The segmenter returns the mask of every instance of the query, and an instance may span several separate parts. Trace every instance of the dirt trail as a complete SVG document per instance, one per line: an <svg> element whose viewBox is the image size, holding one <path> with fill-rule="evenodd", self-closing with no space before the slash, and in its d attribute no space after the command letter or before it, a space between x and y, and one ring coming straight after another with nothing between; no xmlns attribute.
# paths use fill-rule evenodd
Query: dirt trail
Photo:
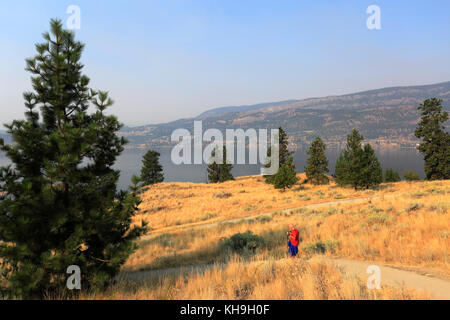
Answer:
<svg viewBox="0 0 450 320"><path fill-rule="evenodd" d="M380 275L381 285L397 286L401 285L410 288L431 293L435 299L450 300L450 281L432 276L419 274L415 272L398 269L393 267L385 266L380 264L353 260L341 258L335 258L317 257L319 259L335 265L343 270L347 274L357 276L364 280L365 280L371 275L366 273L367 269L370 265L377 265L380 269Z"/></svg>
<svg viewBox="0 0 450 320"><path fill-rule="evenodd" d="M386 285L394 287L403 286L432 294L434 299L450 300L450 281L426 275L419 274L415 272L398 269L375 263L366 262L340 258L333 258L321 256L314 256L311 260L320 261L331 264L337 267L346 275L359 278L366 281L370 274L367 274L367 268L371 265L377 265L380 269L380 275L381 285ZM184 272L189 273L201 273L215 266L225 268L226 264L204 265L181 267L155 270L144 271L129 273L122 273L117 279L128 281L144 281L149 277L156 277L177 276Z"/></svg>
<svg viewBox="0 0 450 320"><path fill-rule="evenodd" d="M355 203L378 199L398 196L398 194L390 194L388 195L376 196L372 197L356 198L324 202L311 204L298 207L291 208L272 211L250 216L212 222L189 226L183 226L159 230L153 233L147 235L140 238L142 240L149 240L158 236L164 233L176 232L177 231L195 230L208 228L215 227L222 223L234 223L254 219L259 217L270 216L277 212L286 213L304 208L311 209L332 206L340 204Z"/></svg>

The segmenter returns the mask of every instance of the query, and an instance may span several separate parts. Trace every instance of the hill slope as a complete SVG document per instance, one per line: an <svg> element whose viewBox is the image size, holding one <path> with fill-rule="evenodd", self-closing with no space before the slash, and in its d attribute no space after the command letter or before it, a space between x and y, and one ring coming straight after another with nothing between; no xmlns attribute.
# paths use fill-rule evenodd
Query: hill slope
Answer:
<svg viewBox="0 0 450 320"><path fill-rule="evenodd" d="M210 128L217 128L223 132L227 128L231 129L240 128L276 128L280 126L286 129L292 138L291 143L296 146L309 144L316 136L320 135L330 147L339 146L345 142L346 135L354 128L359 129L368 141L376 145L384 146L389 145L413 147L418 142L414 135L414 130L420 115L417 109L418 105L428 98L435 97L443 99L446 110L450 110L450 81L432 85L386 88L345 95L267 103L248 106L219 108L210 110L195 118L179 120L164 124L150 125L124 129L122 133L129 139L133 147L140 146L165 146L170 145L170 135L177 128L187 128L192 134L194 120L203 120L203 130Z"/></svg>

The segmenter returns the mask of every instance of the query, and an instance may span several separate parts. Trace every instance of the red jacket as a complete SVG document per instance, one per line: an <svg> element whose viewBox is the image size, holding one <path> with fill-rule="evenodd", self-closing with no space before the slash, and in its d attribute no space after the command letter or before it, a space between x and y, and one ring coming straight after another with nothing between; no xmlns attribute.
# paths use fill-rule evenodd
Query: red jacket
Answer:
<svg viewBox="0 0 450 320"><path fill-rule="evenodd" d="M291 231L290 237L290 241L292 245L297 246L298 246L299 242L299 231L296 229L295 229Z"/></svg>

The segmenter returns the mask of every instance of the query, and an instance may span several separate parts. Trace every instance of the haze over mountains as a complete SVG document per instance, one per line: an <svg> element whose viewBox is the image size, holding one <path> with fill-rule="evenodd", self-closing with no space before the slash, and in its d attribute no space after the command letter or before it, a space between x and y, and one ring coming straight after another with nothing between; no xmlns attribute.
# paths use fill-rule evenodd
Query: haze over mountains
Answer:
<svg viewBox="0 0 450 320"><path fill-rule="evenodd" d="M345 144L346 136L353 128L358 129L370 143L377 147L415 147L418 142L414 135L414 130L420 116L417 106L428 98L434 97L443 99L444 108L450 112L450 82L418 86L393 87L367 91L344 95L266 103L244 106L221 107L209 110L194 118L184 119L162 124L141 126L132 128L128 127L122 130L122 134L130 141L129 148L159 147L173 145L170 141L170 136L175 129L182 128L189 130L192 134L194 120L203 120L203 130L210 128L216 128L225 133L225 129L274 128L281 126L288 132L293 147L299 147L307 145L317 136L321 136L329 147L340 147Z"/></svg>
<svg viewBox="0 0 450 320"><path fill-rule="evenodd" d="M417 109L418 105L428 98L434 97L443 99L444 108L450 112L450 81L431 85L398 87L393 87L367 91L344 95L300 100L290 100L243 106L235 106L215 108L189 119L182 119L166 123L123 128L121 134L129 140L128 148L149 148L170 146L175 144L169 140L172 132L179 128L188 129L192 134L194 120L203 120L203 130L210 128L216 128L225 133L225 129L251 128L258 129L283 127L289 134L292 147L300 147L308 145L316 136L321 136L329 148L341 147L345 144L346 136L353 128L357 128L374 147L415 147L418 142L414 135L414 130L420 115ZM0 131L0 138L9 139L5 131Z"/></svg>

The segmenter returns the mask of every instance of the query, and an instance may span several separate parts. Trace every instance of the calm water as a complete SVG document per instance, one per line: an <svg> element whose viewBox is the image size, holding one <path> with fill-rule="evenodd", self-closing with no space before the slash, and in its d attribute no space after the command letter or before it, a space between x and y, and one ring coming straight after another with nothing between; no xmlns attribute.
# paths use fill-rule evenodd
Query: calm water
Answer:
<svg viewBox="0 0 450 320"><path fill-rule="evenodd" d="M405 148L403 149L393 149L375 150L379 160L381 162L383 169L391 168L400 173L410 169L415 171L424 179L424 164L422 155L414 149ZM206 165L175 165L171 162L170 155L170 149L157 150L161 153L160 161L164 169L164 173L165 181L170 182L176 181L203 182L207 182ZM119 183L122 188L128 185L132 175L139 173L141 165L142 157L146 150L126 150L119 158L117 162L116 167L121 170L121 178ZM260 165L234 165L232 172L234 176L254 175L260 173ZM298 172L303 172L307 159L306 150L297 150L294 154L294 160ZM341 150L333 149L327 150L326 154L329 164L330 173L334 173L335 163Z"/></svg>
<svg viewBox="0 0 450 320"><path fill-rule="evenodd" d="M422 155L414 149L408 149L392 149L376 150L377 155L382 165L383 169L391 168L400 173L410 169L420 174L421 178L424 178L423 161ZM174 165L170 159L170 149L157 150L161 153L160 161L164 168L165 181L170 182L178 181L183 182L207 182L206 165ZM140 172L142 157L146 150L134 149L136 150L125 150L118 159L115 167L121 171L121 176L119 182L119 187L125 189L130 183L131 176ZM232 172L234 176L252 175L260 173L260 165L234 165ZM304 167L307 159L306 150L297 150L294 155L295 164L298 172L304 171ZM331 149L326 152L329 162L330 173L334 173L334 166L340 150L335 149ZM0 166L6 165L9 161L0 152Z"/></svg>

